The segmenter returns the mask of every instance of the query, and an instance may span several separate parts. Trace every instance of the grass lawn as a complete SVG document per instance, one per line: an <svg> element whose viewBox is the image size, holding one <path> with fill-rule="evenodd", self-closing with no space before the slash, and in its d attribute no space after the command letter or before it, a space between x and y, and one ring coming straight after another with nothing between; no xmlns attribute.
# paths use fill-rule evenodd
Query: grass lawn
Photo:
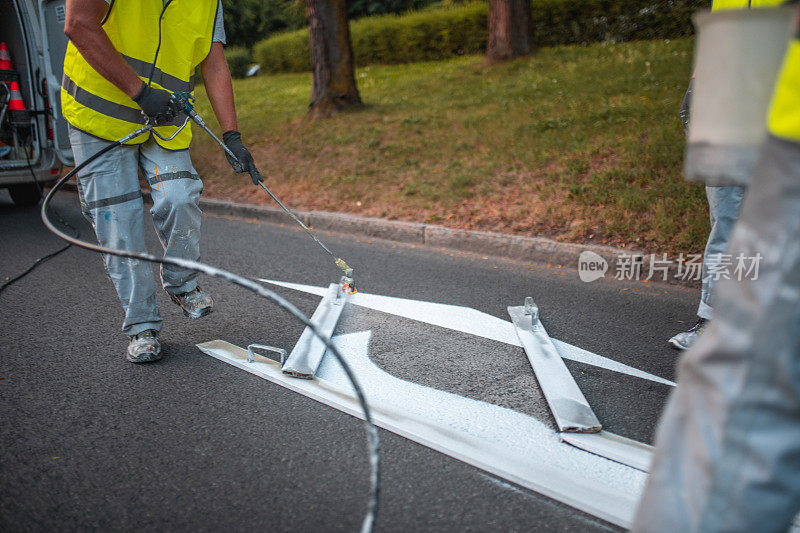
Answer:
<svg viewBox="0 0 800 533"><path fill-rule="evenodd" d="M677 112L690 74L692 39L545 48L532 57L486 68L478 55L437 62L361 68L355 73L365 108L312 123L305 116L311 89L311 73L263 76L234 82L241 130L271 188L287 205L300 209L327 210L526 235L541 235L564 241L604 243L670 253L702 251L708 230L707 209L703 187L683 181L681 172L684 138ZM253 187L248 177L233 174L218 148L196 128L192 156L204 179L206 196L255 203L270 203L266 193ZM199 89L197 110L216 126L208 101Z"/></svg>

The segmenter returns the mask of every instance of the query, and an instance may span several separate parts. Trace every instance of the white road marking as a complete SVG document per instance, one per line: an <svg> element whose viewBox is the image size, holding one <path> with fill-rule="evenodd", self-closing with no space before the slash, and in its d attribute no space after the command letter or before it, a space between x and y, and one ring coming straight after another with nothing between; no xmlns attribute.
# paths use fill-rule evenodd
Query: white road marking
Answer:
<svg viewBox="0 0 800 533"><path fill-rule="evenodd" d="M349 303L414 320L516 346L522 347L512 323L471 308L430 302L363 293L360 292L350 297ZM675 383L650 373L635 368L556 339L552 339L557 350L562 358L671 386ZM315 295L323 296L327 288L265 279L257 280Z"/></svg>
<svg viewBox="0 0 800 533"><path fill-rule="evenodd" d="M353 369L363 387L377 425L512 482L623 527L629 527L646 478L644 472L580 450L560 441L558 434L536 418L508 409L401 380L383 371L369 359L368 350L371 333L367 331L338 336L333 341ZM218 359L357 417L361 414L345 375L333 358L324 358L315 380L299 380L283 375L277 363L261 357L251 363L247 363L247 351L223 341L211 341L197 346L204 352Z"/></svg>
<svg viewBox="0 0 800 533"><path fill-rule="evenodd" d="M605 431L597 433L560 433L560 440L587 451L622 463L645 472L649 472L655 447Z"/></svg>

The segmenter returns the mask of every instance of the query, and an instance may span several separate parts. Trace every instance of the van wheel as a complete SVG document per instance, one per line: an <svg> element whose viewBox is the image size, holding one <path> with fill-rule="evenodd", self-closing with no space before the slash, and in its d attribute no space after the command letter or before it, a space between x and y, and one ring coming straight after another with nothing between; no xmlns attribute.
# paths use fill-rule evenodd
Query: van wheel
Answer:
<svg viewBox="0 0 800 533"><path fill-rule="evenodd" d="M36 184L19 184L21 185L10 186L9 191L11 198L16 205L22 207L31 207L38 204L42 197Z"/></svg>

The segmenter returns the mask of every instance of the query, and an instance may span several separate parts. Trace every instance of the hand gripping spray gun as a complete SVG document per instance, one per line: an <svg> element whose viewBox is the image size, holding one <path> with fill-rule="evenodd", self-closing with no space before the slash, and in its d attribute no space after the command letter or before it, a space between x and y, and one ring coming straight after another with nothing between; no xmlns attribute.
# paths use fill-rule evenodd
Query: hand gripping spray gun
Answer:
<svg viewBox="0 0 800 533"><path fill-rule="evenodd" d="M312 239L324 249L334 259L336 266L340 268L344 274L341 280L341 290L350 294L355 294L357 291L354 280L354 270L342 259L333 254L327 246L319 240L309 227L305 224L286 206L264 185L262 181L257 184L296 222L310 235ZM231 158L238 163L238 159L234 153L207 127L204 121L194 110L193 103L194 99L189 92L173 92L173 99L181 105L185 114L194 122L209 134L220 146L227 154Z"/></svg>

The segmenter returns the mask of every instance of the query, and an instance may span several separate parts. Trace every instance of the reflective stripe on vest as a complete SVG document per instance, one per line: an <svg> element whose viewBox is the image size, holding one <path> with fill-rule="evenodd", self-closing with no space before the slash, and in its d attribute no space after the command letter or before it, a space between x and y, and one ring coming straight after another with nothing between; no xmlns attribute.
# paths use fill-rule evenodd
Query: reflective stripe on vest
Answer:
<svg viewBox="0 0 800 533"><path fill-rule="evenodd" d="M800 142L800 36L796 36L789 44L780 75L778 76L768 117L768 131L774 136L795 142Z"/></svg>
<svg viewBox="0 0 800 533"><path fill-rule="evenodd" d="M196 68L207 56L210 50L218 0L170 0L165 3L160 0L113 0L102 26L114 47L142 80L154 87L163 88L170 91L193 92L193 78ZM71 125L80 130L100 138L113 141L127 135L144 125L144 118L137 104L123 92L95 71L70 41L66 49L61 95L63 114ZM162 147L172 150L187 149L191 140L191 130L189 125L171 141L156 140ZM183 120L178 120L169 125L156 128L157 133L165 137L173 135ZM142 144L151 134L144 134L131 140L128 144ZM156 64L151 63L158 49Z"/></svg>

